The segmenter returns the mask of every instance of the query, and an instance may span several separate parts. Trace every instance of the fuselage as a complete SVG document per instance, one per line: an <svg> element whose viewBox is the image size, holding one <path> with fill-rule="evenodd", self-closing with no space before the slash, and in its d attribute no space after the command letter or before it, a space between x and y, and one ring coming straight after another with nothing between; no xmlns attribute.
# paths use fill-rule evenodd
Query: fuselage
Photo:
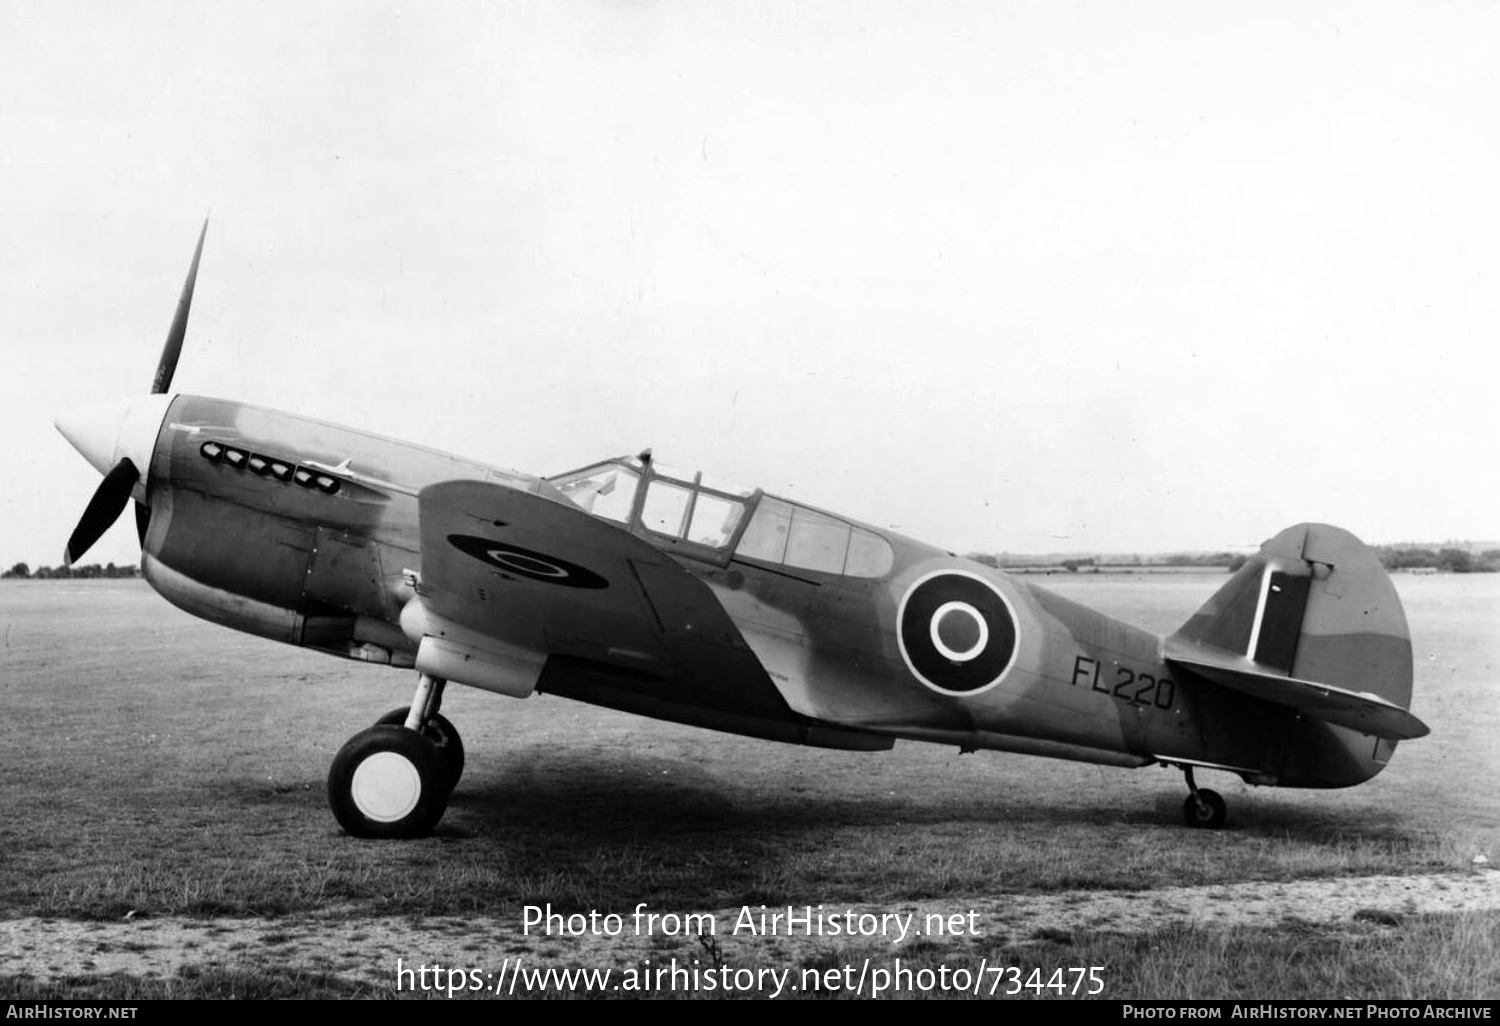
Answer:
<svg viewBox="0 0 1500 1026"><path fill-rule="evenodd" d="M652 644L627 644L578 621L547 632L536 689L653 716L764 737L853 749L880 749L901 738L1131 766L1161 761L1233 769L1254 783L1339 787L1369 778L1382 765L1368 758L1365 735L1301 718L1284 707L1234 693L1167 666L1158 636L936 547L761 492L720 488L640 459L607 461L588 471L545 480L347 427L224 400L178 395L136 401L95 454L73 439L98 467L127 454L147 469L135 498L151 510L142 541L144 574L154 588L185 611L238 630L367 662L412 667L420 648L423 552L419 498L424 488L457 479L491 483L602 517L671 558L672 568L641 566L633 575ZM503 563L481 545L476 554L499 589L518 572L544 579L558 565L588 572L587 554L508 550Z"/></svg>

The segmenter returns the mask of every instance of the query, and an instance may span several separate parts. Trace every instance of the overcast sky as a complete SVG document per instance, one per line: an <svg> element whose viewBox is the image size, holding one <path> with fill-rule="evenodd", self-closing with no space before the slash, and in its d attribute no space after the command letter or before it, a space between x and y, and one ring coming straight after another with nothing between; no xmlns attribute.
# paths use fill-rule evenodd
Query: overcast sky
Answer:
<svg viewBox="0 0 1500 1026"><path fill-rule="evenodd" d="M188 338L174 387L347 422L525 471L547 474L651 445L659 456L964 551L1154 551L1249 546L1302 519L1336 522L1371 542L1499 539L1500 8L1491 3L698 3L42 3L0 2L0 320L5 402L0 409L0 563L53 564L99 478L51 427L62 410L147 390L203 216L213 213ZM136 562L137 544L127 515L86 561Z"/></svg>

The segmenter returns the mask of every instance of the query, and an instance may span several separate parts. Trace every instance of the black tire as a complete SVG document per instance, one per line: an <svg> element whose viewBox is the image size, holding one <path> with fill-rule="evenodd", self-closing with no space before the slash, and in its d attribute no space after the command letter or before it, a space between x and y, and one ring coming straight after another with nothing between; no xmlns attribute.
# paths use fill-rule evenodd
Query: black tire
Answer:
<svg viewBox="0 0 1500 1026"><path fill-rule="evenodd" d="M450 792L457 785L465 767L465 752L460 736L452 723L440 714L430 718L423 732L424 736L433 742L442 761ZM410 707L402 707L390 711L377 721L377 725L404 725Z"/></svg>
<svg viewBox="0 0 1500 1026"><path fill-rule="evenodd" d="M1190 794L1185 801L1183 808L1185 821L1190 827L1209 829L1218 829L1224 825L1227 810L1226 804L1221 796L1213 790L1200 788L1195 795Z"/></svg>
<svg viewBox="0 0 1500 1026"><path fill-rule="evenodd" d="M329 772L327 788L331 810L342 828L353 837L400 839L426 837L443 815L449 794L444 766L433 741L401 726L376 725L351 737L335 756Z"/></svg>

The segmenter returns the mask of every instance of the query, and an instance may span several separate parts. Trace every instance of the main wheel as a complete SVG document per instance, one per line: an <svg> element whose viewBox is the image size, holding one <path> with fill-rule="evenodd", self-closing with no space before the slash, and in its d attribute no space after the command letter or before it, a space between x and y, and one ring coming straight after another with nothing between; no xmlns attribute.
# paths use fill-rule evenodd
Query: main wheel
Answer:
<svg viewBox="0 0 1500 1026"><path fill-rule="evenodd" d="M334 757L326 784L332 813L344 830L353 836L371 838L412 838L426 836L442 817L450 790L446 780L447 772L434 742L401 726L378 725L352 736Z"/></svg>
<svg viewBox="0 0 1500 1026"><path fill-rule="evenodd" d="M1226 804L1220 795L1213 790L1199 788L1195 794L1190 794L1185 801L1183 808L1185 821L1190 826L1199 828L1216 829L1223 826L1226 816Z"/></svg>
<svg viewBox="0 0 1500 1026"><path fill-rule="evenodd" d="M460 779L465 765L465 753L461 739L454 725L439 713L429 718L423 733L436 746L449 782L448 786L450 791L456 786ZM402 707L388 712L377 721L377 725L404 725L409 712L409 707Z"/></svg>

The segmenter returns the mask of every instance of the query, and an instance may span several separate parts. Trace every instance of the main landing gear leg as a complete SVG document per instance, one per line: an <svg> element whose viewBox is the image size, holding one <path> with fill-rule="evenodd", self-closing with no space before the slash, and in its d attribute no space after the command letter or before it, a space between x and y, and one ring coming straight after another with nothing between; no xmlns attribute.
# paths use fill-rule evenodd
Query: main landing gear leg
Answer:
<svg viewBox="0 0 1500 1026"><path fill-rule="evenodd" d="M447 787L450 793L460 780L464 766L465 755L461 739L454 725L439 713L446 681L421 673L411 706L394 709L379 719L376 724L400 724L408 730L420 732L436 745L447 781Z"/></svg>
<svg viewBox="0 0 1500 1026"><path fill-rule="evenodd" d="M1201 828L1216 829L1224 825L1226 814L1226 805L1222 797L1213 790L1199 788L1195 785L1192 766L1184 767L1186 782L1190 791L1183 808L1185 821L1189 826Z"/></svg>
<svg viewBox="0 0 1500 1026"><path fill-rule="evenodd" d="M450 793L462 774L464 759L462 743L454 726L438 713L445 681L422 673L411 705L388 712L372 727L353 736L335 756L328 777L328 796L334 816L346 832L359 838L413 838L428 835L444 813Z"/></svg>

